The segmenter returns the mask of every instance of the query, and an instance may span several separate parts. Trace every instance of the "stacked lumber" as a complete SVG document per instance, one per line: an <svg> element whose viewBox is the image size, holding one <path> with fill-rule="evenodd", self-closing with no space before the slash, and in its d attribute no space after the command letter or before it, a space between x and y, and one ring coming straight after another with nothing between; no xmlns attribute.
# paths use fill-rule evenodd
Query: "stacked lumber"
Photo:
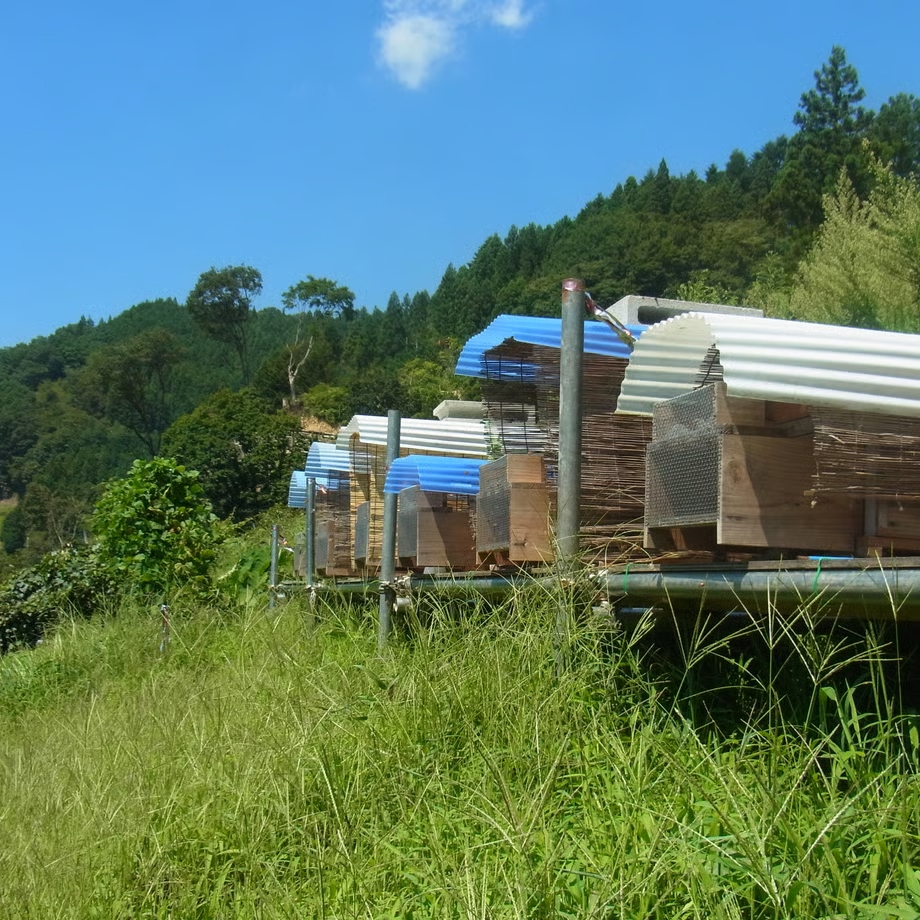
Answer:
<svg viewBox="0 0 920 920"><path fill-rule="evenodd" d="M815 450L815 471L813 487L817 494L846 494L920 501L920 419L843 410L812 407L811 412L814 422Z"/></svg>
<svg viewBox="0 0 920 920"><path fill-rule="evenodd" d="M615 415L616 404L627 363L623 358L587 353L583 357L581 517L579 540L585 560L602 562L645 557L643 546L643 509L645 489L645 451L651 437L651 422L648 418ZM484 354L481 392L491 430L495 433L501 452L538 454L545 458L547 488L551 506L555 503L559 432L559 393L561 349L509 340Z"/></svg>
<svg viewBox="0 0 920 920"><path fill-rule="evenodd" d="M338 470L328 470L325 476L325 485L317 484L314 499L315 533L315 565L318 574L331 576L352 574L354 570L350 517L349 473Z"/></svg>

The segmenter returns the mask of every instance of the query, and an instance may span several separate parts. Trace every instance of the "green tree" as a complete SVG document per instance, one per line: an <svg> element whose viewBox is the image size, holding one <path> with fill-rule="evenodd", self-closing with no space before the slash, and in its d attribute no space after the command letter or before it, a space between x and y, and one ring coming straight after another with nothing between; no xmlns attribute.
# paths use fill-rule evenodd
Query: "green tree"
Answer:
<svg viewBox="0 0 920 920"><path fill-rule="evenodd" d="M137 436L152 458L158 453L161 435L174 419L175 372L187 353L168 329L153 328L122 342L108 346L92 353L86 367L80 374L79 390L85 406L92 411L122 425Z"/></svg>
<svg viewBox="0 0 920 920"><path fill-rule="evenodd" d="M297 381L305 365L313 356L317 335L332 318L341 318L347 322L355 317L354 301L355 295L350 289L331 280L308 275L306 279L296 283L282 294L283 309L298 313L294 339L285 346L286 372L291 406L297 405ZM308 324L305 317L308 313L313 315L313 321Z"/></svg>
<svg viewBox="0 0 920 920"><path fill-rule="evenodd" d="M253 311L252 298L262 291L262 277L257 269L242 265L217 269L213 267L202 274L187 298L186 306L194 321L205 334L214 339L229 345L237 352L244 380L248 382L250 374L248 347L248 330Z"/></svg>
<svg viewBox="0 0 920 920"><path fill-rule="evenodd" d="M867 200L861 202L846 174L842 174L836 193L826 199L827 217L810 252L802 264L792 293L790 309L793 315L801 319L920 333L920 182L915 178L897 176L891 167L876 162L873 167L875 184Z"/></svg>
<svg viewBox="0 0 920 920"><path fill-rule="evenodd" d="M93 520L99 561L125 585L129 585L146 597L158 596L168 600L174 591L188 585L203 592L211 587L210 571L221 537L216 518L200 484L198 473L166 459L158 458L150 461L135 460L127 477L110 482L96 505Z"/></svg>
<svg viewBox="0 0 920 920"><path fill-rule="evenodd" d="M239 520L246 519L280 501L285 495L292 470L301 465L307 445L300 431L299 419L287 414L269 411L252 390L246 389L235 393L225 388L214 394L189 414L178 419L163 436L162 453L184 466L199 470L201 487L219 516Z"/></svg>
<svg viewBox="0 0 920 920"><path fill-rule="evenodd" d="M833 191L842 168L846 170L851 182L860 193L865 193L868 174L868 161L861 142L872 122L872 114L859 104L865 96L855 67L848 63L843 47L833 46L829 60L815 74L815 87L804 93L793 119L800 131L789 141L784 164L770 199L793 227L814 231L821 222L823 196Z"/></svg>
<svg viewBox="0 0 920 920"><path fill-rule="evenodd" d="M347 388L326 383L319 383L309 389L304 395L303 403L305 412L332 426L337 426L346 423L352 414L353 401L350 392Z"/></svg>
<svg viewBox="0 0 920 920"><path fill-rule="evenodd" d="M920 168L920 99L912 95L902 93L891 98L881 106L874 120L870 134L870 139L879 157L885 162L890 162L893 171L897 176L906 177Z"/></svg>
<svg viewBox="0 0 920 920"><path fill-rule="evenodd" d="M322 313L331 316L340 316L347 320L354 316L354 305L355 295L349 288L329 279L308 275L306 279L297 283L284 292L281 299L286 310L303 310Z"/></svg>

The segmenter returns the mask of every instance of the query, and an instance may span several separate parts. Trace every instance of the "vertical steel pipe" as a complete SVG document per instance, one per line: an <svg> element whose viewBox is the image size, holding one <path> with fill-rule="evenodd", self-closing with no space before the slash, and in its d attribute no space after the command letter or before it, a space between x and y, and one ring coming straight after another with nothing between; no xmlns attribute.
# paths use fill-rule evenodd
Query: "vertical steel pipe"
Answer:
<svg viewBox="0 0 920 920"><path fill-rule="evenodd" d="M396 554L397 506L398 494L385 492L383 500L383 526L379 592L378 649L383 649L388 641L391 629L391 614L395 606L395 589L394 585ZM399 410L389 410L388 417L386 461L386 472L400 453L401 415Z"/></svg>
<svg viewBox="0 0 920 920"><path fill-rule="evenodd" d="M307 478L305 493L305 541L304 545L305 559L305 581L307 587L312 587L314 583L315 561L315 478Z"/></svg>
<svg viewBox="0 0 920 920"><path fill-rule="evenodd" d="M582 449L582 407L585 295L584 282L579 279L568 279L563 282L562 301L562 328L559 409L559 442L556 538L558 558L561 566L567 569L573 568L579 549Z"/></svg>
<svg viewBox="0 0 920 920"><path fill-rule="evenodd" d="M271 538L270 565L269 606L271 610L275 607L278 572L279 532L279 526L275 523L272 527Z"/></svg>
<svg viewBox="0 0 920 920"><path fill-rule="evenodd" d="M555 668L558 677L564 670L574 592L572 577L578 561L581 505L582 429L582 406L585 299L584 282L579 279L568 279L562 283L562 334L560 360L559 407L559 436L556 531L556 561L560 584L558 594L554 643Z"/></svg>

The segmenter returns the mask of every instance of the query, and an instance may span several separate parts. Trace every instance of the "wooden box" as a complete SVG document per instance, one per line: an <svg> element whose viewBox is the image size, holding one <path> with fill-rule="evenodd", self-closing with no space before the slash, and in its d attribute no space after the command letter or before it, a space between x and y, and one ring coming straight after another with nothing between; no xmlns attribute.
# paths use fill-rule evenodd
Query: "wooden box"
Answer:
<svg viewBox="0 0 920 920"><path fill-rule="evenodd" d="M410 568L444 567L459 571L476 568L476 556L469 507L452 507L445 493L424 491L417 485L400 490L397 539L397 553L400 565Z"/></svg>
<svg viewBox="0 0 920 920"><path fill-rule="evenodd" d="M647 452L647 491L645 547L658 550L710 550L720 547L746 547L783 551L853 553L862 523L861 503L844 497L828 496L813 500L814 449L813 436L808 429L807 410L794 406L785 411L765 401L729 398L721 381L668 401L655 409L652 440Z"/></svg>
<svg viewBox="0 0 920 920"><path fill-rule="evenodd" d="M553 553L550 528L550 505L542 456L529 454L510 454L485 464L480 469L480 491L477 501L476 524L476 552L480 561L499 563L537 563L553 561Z"/></svg>

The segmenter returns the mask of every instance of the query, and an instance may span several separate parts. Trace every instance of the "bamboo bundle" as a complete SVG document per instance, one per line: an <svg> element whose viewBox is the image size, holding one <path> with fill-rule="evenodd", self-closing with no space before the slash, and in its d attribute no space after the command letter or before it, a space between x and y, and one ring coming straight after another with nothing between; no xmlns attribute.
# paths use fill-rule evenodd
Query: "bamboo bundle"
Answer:
<svg viewBox="0 0 920 920"><path fill-rule="evenodd" d="M588 557L600 561L612 556L643 558L643 511L645 492L645 450L651 438L651 420L643 417L615 415L616 403L628 361L622 358L585 353L582 395L582 479L580 544ZM484 354L482 392L488 421L497 434L503 453L540 453L544 458L550 495L554 501L559 437L559 390L561 353L559 348L508 341Z"/></svg>
<svg viewBox="0 0 920 920"><path fill-rule="evenodd" d="M350 441L351 468L349 480L350 522L350 540L357 531L356 523L358 507L368 501L368 523L366 555L361 566L366 570L376 569L381 565L383 534L383 492L386 475L386 447L363 444L357 434Z"/></svg>
<svg viewBox="0 0 920 920"><path fill-rule="evenodd" d="M584 553L590 558L607 560L611 557L642 557L646 449L651 439L651 420L643 417L615 415L615 408L627 364L625 359L595 354L585 354L582 390L582 454L580 543ZM539 369L537 379L538 411L547 428L546 462L552 471L558 461L560 350L534 345L532 357ZM551 471L549 478L551 487L556 483Z"/></svg>
<svg viewBox="0 0 920 920"><path fill-rule="evenodd" d="M815 462L814 489L816 493L910 500L920 500L920 419L813 407Z"/></svg>
<svg viewBox="0 0 920 920"><path fill-rule="evenodd" d="M533 346L509 340L496 348L485 352L482 363L483 377L481 384L481 393L487 423L496 441L496 454L519 453L542 453L545 448L545 430L537 417L536 396L536 371L529 358Z"/></svg>

